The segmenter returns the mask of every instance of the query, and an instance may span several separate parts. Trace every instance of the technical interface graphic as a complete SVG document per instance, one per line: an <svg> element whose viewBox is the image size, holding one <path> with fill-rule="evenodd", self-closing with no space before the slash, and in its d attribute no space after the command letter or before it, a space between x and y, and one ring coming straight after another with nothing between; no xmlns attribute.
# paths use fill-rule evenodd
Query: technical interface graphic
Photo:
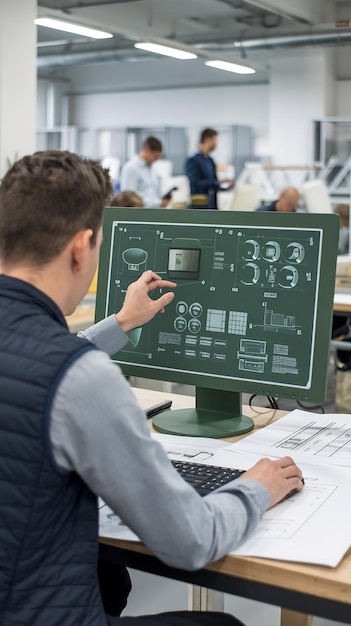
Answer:
<svg viewBox="0 0 351 626"><path fill-rule="evenodd" d="M127 287L147 269L152 269L164 278L177 281L174 300L164 312L137 333L137 339L129 342L116 359L121 362L178 372L191 372L199 375L265 383L309 389L311 385L323 231L318 228L305 228L191 224L117 221L113 223L105 315L109 315L121 307Z"/></svg>

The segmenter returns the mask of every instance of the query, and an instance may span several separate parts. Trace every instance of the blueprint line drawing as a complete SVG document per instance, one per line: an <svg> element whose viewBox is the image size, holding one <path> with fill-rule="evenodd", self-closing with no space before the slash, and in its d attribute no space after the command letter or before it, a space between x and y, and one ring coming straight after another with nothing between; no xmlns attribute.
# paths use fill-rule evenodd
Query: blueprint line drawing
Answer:
<svg viewBox="0 0 351 626"><path fill-rule="evenodd" d="M293 451L303 450L309 452L314 456L326 457L330 457L342 454L342 456L349 456L351 461L351 427L346 423L338 425L332 421L325 425L321 425L316 421L311 421L303 427L272 445L275 448Z"/></svg>
<svg viewBox="0 0 351 626"><path fill-rule="evenodd" d="M302 492L297 493L289 497L277 507L270 509L264 513L258 525L256 532L256 538L269 539L273 538L277 539L281 538L288 539L294 535L329 497L335 490L338 486L330 484L322 484L312 479L305 478L305 486Z"/></svg>
<svg viewBox="0 0 351 626"><path fill-rule="evenodd" d="M304 461L338 466L351 467L351 423L350 416L345 414L314 415L306 411L297 409L271 424L261 431L257 431L248 437L235 443L233 447L237 452L264 455L275 457L289 456Z"/></svg>

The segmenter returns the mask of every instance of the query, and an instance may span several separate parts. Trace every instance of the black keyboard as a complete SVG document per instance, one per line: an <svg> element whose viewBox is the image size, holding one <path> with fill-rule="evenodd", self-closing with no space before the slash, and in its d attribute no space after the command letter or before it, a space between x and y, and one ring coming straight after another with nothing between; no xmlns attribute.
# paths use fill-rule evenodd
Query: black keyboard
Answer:
<svg viewBox="0 0 351 626"><path fill-rule="evenodd" d="M244 473L245 470L231 469L223 467L208 465L186 461L171 460L172 464L185 481L191 485L201 496L205 496L215 490L227 483L237 478Z"/></svg>

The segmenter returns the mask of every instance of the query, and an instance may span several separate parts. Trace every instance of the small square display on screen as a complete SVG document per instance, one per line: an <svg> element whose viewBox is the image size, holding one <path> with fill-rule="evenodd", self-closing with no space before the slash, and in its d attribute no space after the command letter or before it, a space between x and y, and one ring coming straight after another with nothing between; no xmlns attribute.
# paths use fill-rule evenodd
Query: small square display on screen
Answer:
<svg viewBox="0 0 351 626"><path fill-rule="evenodd" d="M169 248L168 265L168 276L171 278L180 278L197 279L199 274L200 258L201 249Z"/></svg>

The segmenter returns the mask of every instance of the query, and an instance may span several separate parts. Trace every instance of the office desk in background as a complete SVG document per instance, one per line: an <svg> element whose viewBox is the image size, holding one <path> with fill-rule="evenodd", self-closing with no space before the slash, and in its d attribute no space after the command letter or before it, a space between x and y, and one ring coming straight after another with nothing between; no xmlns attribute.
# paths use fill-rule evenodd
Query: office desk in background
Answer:
<svg viewBox="0 0 351 626"><path fill-rule="evenodd" d="M76 309L72 315L65 317L70 330L73 333L77 333L84 330L90 326L94 324L95 306L95 296L91 296L87 295L83 300L79 306Z"/></svg>
<svg viewBox="0 0 351 626"><path fill-rule="evenodd" d="M334 314L351 314L351 288L347 288L341 289L336 288L334 296L334 304L333 308Z"/></svg>
<svg viewBox="0 0 351 626"><path fill-rule="evenodd" d="M281 626L312 626L313 620L312 615L319 616L351 624L351 550L344 558L337 568L331 568L272 560L229 555L199 571L190 572L170 567L162 563L141 543L100 538L100 556L105 560L123 564L132 568L211 589L282 607L281 618ZM140 404L145 407L153 405L164 399L172 399L174 408L182 408L195 405L193 397L170 394L148 390L133 389ZM258 408L256 411L245 407L244 413L255 418L256 426L262 426L282 416L284 412ZM326 529L326 540L332 540L332 529ZM227 441L236 441L235 437Z"/></svg>

